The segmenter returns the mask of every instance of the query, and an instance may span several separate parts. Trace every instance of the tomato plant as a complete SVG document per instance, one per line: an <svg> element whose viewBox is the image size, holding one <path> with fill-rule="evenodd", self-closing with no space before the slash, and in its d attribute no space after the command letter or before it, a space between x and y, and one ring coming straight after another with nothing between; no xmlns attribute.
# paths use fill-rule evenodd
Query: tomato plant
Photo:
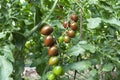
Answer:
<svg viewBox="0 0 120 80"><path fill-rule="evenodd" d="M27 66L36 68L36 71L39 75L41 80L89 80L87 79L94 80L119 80L120 73L119 69L120 65L119 55L120 56L120 11L120 0L0 0L0 80L22 80L24 68ZM52 72L48 77L47 72ZM66 74L61 75L62 71Z"/></svg>

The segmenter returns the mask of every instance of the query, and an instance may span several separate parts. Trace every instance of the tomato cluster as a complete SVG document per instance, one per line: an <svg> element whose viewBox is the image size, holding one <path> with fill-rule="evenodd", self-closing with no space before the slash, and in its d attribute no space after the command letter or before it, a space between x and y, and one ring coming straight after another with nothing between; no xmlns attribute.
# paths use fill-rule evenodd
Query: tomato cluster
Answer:
<svg viewBox="0 0 120 80"><path fill-rule="evenodd" d="M48 74L48 80L55 80L56 76L59 76L63 74L63 72L64 72L62 67L57 65L59 63L59 59L57 55L58 55L58 47L56 45L56 41L53 35L50 34L53 32L53 28L52 27L48 25L45 25L41 28L40 33L45 36L44 41L45 46L48 47L48 55L50 56L49 63L50 66L55 66L52 72Z"/></svg>
<svg viewBox="0 0 120 80"><path fill-rule="evenodd" d="M70 15L70 20L68 21L64 21L63 23L63 27L66 29L65 33L66 32L64 36L65 37L61 36L59 39L59 42L65 41L63 42L68 43L69 43L71 38L74 38L76 34L76 30L78 29L78 23L77 25L78 17L75 13L74 13Z"/></svg>
<svg viewBox="0 0 120 80"><path fill-rule="evenodd" d="M48 80L55 80L57 76L62 76L60 75L64 74L64 72L63 68L59 65L58 66L59 61L58 54L58 47L56 45L56 40L52 34L51 33L53 32L53 28L49 25L44 25L40 31L41 34L45 36L44 41L45 46L48 47L48 55L50 56L49 63L50 66L54 66L54 67L51 73L48 74ZM75 32L78 28L78 23L77 25L78 17L76 14L72 14L70 17L71 21L66 21L63 23L63 27L67 30L65 32L66 34L59 37L58 42L62 43L64 41L65 43L69 43L71 38L74 38L76 34L76 32Z"/></svg>

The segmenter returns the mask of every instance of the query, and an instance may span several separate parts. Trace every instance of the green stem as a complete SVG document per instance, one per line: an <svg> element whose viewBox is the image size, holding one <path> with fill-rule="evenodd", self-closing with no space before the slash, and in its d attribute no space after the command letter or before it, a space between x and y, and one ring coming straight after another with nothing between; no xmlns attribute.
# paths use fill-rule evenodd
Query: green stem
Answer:
<svg viewBox="0 0 120 80"><path fill-rule="evenodd" d="M99 70L100 74L100 80L104 79L103 78L102 68L103 62L103 57L100 56L100 70L99 68L100 72Z"/></svg>
<svg viewBox="0 0 120 80"><path fill-rule="evenodd" d="M55 0L55 1L51 9L49 14L47 15L45 19L44 19L35 26L33 28L28 35L25 36L28 38L36 31L41 27L43 23L45 23L50 16L54 10L57 4L58 0Z"/></svg>

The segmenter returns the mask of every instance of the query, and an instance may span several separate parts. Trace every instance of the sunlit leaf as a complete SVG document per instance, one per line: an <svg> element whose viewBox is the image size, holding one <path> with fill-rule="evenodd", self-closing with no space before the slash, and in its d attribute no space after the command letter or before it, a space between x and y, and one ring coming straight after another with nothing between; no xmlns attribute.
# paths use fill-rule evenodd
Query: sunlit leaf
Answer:
<svg viewBox="0 0 120 80"><path fill-rule="evenodd" d="M11 62L8 61L4 56L0 56L0 80L10 80L10 75L12 72L13 68Z"/></svg>
<svg viewBox="0 0 120 80"><path fill-rule="evenodd" d="M91 65L92 64L88 61L82 61L78 62L67 65L64 67L66 71L71 70L76 70L80 71L88 69Z"/></svg>
<svg viewBox="0 0 120 80"><path fill-rule="evenodd" d="M94 46L91 44L85 44L81 45L82 47L83 48L86 50L88 50L92 53L96 52L95 51L95 46Z"/></svg>
<svg viewBox="0 0 120 80"><path fill-rule="evenodd" d="M79 44L74 46L67 52L68 55L77 56L80 54L84 54L85 51L84 48L82 48Z"/></svg>
<svg viewBox="0 0 120 80"><path fill-rule="evenodd" d="M0 39L5 37L7 35L5 33L1 32L0 35Z"/></svg>
<svg viewBox="0 0 120 80"><path fill-rule="evenodd" d="M102 71L112 71L112 70L114 66L112 63L108 63L110 64L105 64L103 67Z"/></svg>
<svg viewBox="0 0 120 80"><path fill-rule="evenodd" d="M14 62L13 54L10 48L10 46L4 46L4 56L9 60L13 62Z"/></svg>
<svg viewBox="0 0 120 80"><path fill-rule="evenodd" d="M116 19L117 18L114 18L110 19L103 19L104 22L114 25L120 26L120 20Z"/></svg>
<svg viewBox="0 0 120 80"><path fill-rule="evenodd" d="M56 26L60 28L60 29L64 29L63 25L61 24L59 20L53 20L49 23L53 26Z"/></svg>
<svg viewBox="0 0 120 80"><path fill-rule="evenodd" d="M90 29L94 29L98 27L99 27L99 25L101 22L101 18L97 17L98 18L93 18L87 19L88 22L87 27Z"/></svg>

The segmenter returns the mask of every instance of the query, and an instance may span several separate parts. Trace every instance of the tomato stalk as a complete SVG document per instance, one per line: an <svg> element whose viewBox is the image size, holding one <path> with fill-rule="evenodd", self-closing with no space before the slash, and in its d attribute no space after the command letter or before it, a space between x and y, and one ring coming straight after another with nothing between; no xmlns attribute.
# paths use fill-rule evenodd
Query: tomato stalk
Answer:
<svg viewBox="0 0 120 80"><path fill-rule="evenodd" d="M82 40L82 8L80 6L80 36L79 40ZM74 76L74 80L76 79L77 70L75 70ZM79 56L77 56L77 60L76 61L80 60L79 59ZM82 4L81 5L82 7Z"/></svg>
<svg viewBox="0 0 120 80"><path fill-rule="evenodd" d="M25 36L28 38L36 31L45 23L53 12L57 4L58 0L55 0L55 1L49 13L46 17L45 19L44 19L35 26L34 26L28 35Z"/></svg>

